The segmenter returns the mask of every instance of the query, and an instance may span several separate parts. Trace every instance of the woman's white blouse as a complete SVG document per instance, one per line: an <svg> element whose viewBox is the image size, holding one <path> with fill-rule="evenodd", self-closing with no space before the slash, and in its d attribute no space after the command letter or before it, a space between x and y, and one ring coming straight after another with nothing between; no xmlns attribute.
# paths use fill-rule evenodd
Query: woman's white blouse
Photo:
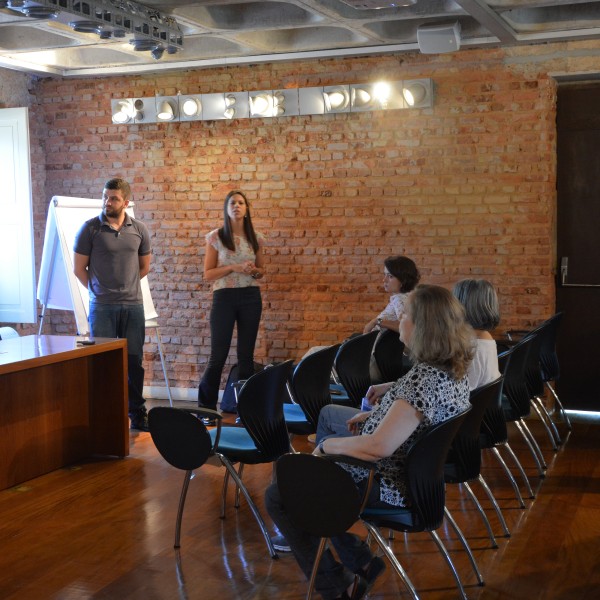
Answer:
<svg viewBox="0 0 600 600"><path fill-rule="evenodd" d="M214 229L206 235L206 241L216 249L218 255L217 264L218 267L227 266L242 263L248 261L255 262L256 256L252 247L244 236L234 236L235 250L232 251L225 247L218 236L218 229ZM227 288L238 288L258 286L258 282L250 274L233 272L212 282L212 291ZM261 234L257 234L259 245L262 245L264 238Z"/></svg>

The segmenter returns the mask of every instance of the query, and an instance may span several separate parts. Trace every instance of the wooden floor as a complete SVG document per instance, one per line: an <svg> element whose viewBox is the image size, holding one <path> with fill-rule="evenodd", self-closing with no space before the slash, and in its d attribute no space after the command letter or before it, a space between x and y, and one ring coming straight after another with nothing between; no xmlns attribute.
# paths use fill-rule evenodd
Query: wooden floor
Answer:
<svg viewBox="0 0 600 600"><path fill-rule="evenodd" d="M100 460L74 466L44 476L0 493L0 599L145 599L301 599L307 586L291 554L271 561L259 531L244 501L237 512L230 502L226 520L218 519L222 468L205 465L191 482L183 525L182 546L179 556L173 549L174 526L182 475L160 459L148 433L131 433L131 455L123 460ZM489 513L501 547L492 550L477 513L454 485L448 489L448 506L468 538L487 584L479 588L465 556L447 530L441 530L471 599L592 599L600 596L600 425L577 421L557 454L552 452L538 421L531 424L548 460L547 478L537 479L533 463L515 433L512 444L531 477L539 496L519 510L512 489L494 461L487 460L483 471L503 510L513 537L501 537L498 521ZM452 578L428 534L416 534L407 538L397 535L395 549L423 600L440 600L458 597ZM409 597L389 567L369 596L375 600ZM261 502L271 471L269 466L247 467L245 478L252 495ZM296 444L298 449L308 449L306 442Z"/></svg>

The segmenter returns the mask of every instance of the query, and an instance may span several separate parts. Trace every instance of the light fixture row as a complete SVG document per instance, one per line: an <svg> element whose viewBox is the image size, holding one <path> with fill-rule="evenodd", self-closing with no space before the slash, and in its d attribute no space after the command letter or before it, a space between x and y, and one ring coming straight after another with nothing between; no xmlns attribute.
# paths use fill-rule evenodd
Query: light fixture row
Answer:
<svg viewBox="0 0 600 600"><path fill-rule="evenodd" d="M433 106L433 83L431 79L412 80L318 87L241 92L163 96L144 98L112 99L112 122L118 124L132 124L183 121L239 119L360 112L415 108L428 108Z"/></svg>
<svg viewBox="0 0 600 600"><path fill-rule="evenodd" d="M15 13L31 18L52 20L71 27L75 32L97 34L101 40L121 39L130 43L134 51L148 51L154 59L159 60L165 52L175 54L183 48L183 34L176 20L154 8L150 8L131 0L8 0L4 1L0 0L0 8L7 7Z"/></svg>

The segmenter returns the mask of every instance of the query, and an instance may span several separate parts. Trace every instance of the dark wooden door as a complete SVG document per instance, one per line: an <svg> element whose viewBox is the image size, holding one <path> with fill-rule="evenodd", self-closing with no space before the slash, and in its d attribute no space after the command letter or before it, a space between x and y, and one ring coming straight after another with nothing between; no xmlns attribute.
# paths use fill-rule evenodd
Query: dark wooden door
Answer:
<svg viewBox="0 0 600 600"><path fill-rule="evenodd" d="M560 399L568 408L600 411L600 84L578 84L559 85L557 119L558 175L557 244L558 278L556 295L557 309L565 312L559 333L558 352L561 371L558 387Z"/></svg>

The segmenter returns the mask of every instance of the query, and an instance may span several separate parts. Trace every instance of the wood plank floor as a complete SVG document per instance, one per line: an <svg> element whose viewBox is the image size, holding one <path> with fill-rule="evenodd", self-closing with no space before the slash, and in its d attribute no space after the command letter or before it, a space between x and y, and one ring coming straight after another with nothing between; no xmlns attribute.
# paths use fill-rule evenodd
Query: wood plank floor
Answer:
<svg viewBox="0 0 600 600"><path fill-rule="evenodd" d="M179 555L173 550L174 524L183 474L165 463L155 449L148 433L131 433L131 455L123 460L95 460L55 472L0 493L0 599L112 599L301 599L307 585L292 556L285 554L278 560L270 560L260 532L245 502L235 511L230 500L226 520L218 519L223 469L208 465L199 470L191 483L182 530L182 547ZM526 467L539 496L519 510L511 487L494 460L486 459L483 473L500 503L513 537L502 538L498 521L488 510L500 547L492 550L479 517L455 485L448 489L448 506L469 540L487 584L480 588L463 553L448 530L441 530L471 599L596 599L600 593L600 425L578 421L558 452L553 454L538 422L531 423L549 464L546 479L537 478L532 460L514 432L510 442ZM458 597L451 576L427 533L407 537L396 535L395 550L423 600L444 600ZM389 567L369 596L375 600L409 597ZM248 467L245 476L250 491L262 507L262 494L272 472L268 466ZM473 487L487 509L482 492L475 483ZM298 450L311 448L302 440L296 444Z"/></svg>

